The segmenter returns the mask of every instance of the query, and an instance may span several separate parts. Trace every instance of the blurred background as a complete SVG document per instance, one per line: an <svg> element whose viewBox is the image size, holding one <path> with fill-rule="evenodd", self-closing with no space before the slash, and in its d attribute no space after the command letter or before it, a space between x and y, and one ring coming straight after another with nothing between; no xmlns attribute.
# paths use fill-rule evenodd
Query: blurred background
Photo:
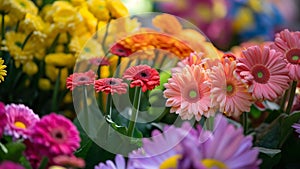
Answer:
<svg viewBox="0 0 300 169"><path fill-rule="evenodd" d="M287 28L291 30L299 30L299 17L300 13L298 9L300 2L296 0L122 0L128 8L131 14L138 14L148 12L162 12L172 14L185 19L197 26L213 43L218 48L226 51L232 47L246 41L264 41L273 39L275 33L283 29Z"/></svg>

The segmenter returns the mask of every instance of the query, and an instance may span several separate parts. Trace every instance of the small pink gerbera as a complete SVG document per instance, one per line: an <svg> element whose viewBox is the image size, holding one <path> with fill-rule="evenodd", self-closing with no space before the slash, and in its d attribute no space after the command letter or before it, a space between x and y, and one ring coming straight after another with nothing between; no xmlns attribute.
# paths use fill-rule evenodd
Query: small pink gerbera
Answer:
<svg viewBox="0 0 300 169"><path fill-rule="evenodd" d="M0 103L0 140L3 134L4 130L4 129L7 123L7 118L5 109L5 105L1 102Z"/></svg>
<svg viewBox="0 0 300 169"><path fill-rule="evenodd" d="M75 88L79 86L89 85L93 85L96 77L97 77L95 73L91 70L90 71L82 73L74 73L67 78L66 83L67 89L70 89L71 91Z"/></svg>
<svg viewBox="0 0 300 169"><path fill-rule="evenodd" d="M112 94L113 95L114 93L121 94L125 94L127 91L128 84L124 83L122 79L116 78L106 78L104 79L100 79L95 81L95 88L96 92L104 92L108 94Z"/></svg>
<svg viewBox="0 0 300 169"><path fill-rule="evenodd" d="M99 66L106 66L110 65L109 60L107 58L103 57L96 57L89 59L89 61L92 65Z"/></svg>
<svg viewBox="0 0 300 169"><path fill-rule="evenodd" d="M49 156L66 155L70 155L75 152L75 151L80 145L80 140L79 133L77 129L70 120L61 115L56 114L52 113L45 116L38 122L36 124L32 132L31 139L34 144L39 147L41 153L49 157Z"/></svg>
<svg viewBox="0 0 300 169"><path fill-rule="evenodd" d="M200 65L202 63L203 55L205 54L201 53L194 52L190 54L190 56L177 63L177 65L174 69L173 67L171 71L173 73L177 73L181 72L183 68L187 65L191 66L194 65Z"/></svg>
<svg viewBox="0 0 300 169"><path fill-rule="evenodd" d="M206 83L207 79L207 76L203 68L199 65L194 65L190 66L186 66L181 73L176 73L167 81L169 82L164 85L166 89L163 96L167 98L166 106L171 107L170 113L175 113L180 115L182 119L190 119L195 115L196 120L200 120L202 115L208 117L211 115L210 108L211 101L210 96L210 86Z"/></svg>
<svg viewBox="0 0 300 169"><path fill-rule="evenodd" d="M136 86L137 86L141 87L143 92L146 92L147 90L151 90L155 88L156 86L160 85L160 79L159 74L157 70L147 65L137 65L139 66L134 66L127 69L124 73L123 78L125 78L129 80L131 80L130 87L132 88Z"/></svg>
<svg viewBox="0 0 300 169"><path fill-rule="evenodd" d="M218 107L220 111L230 116L234 115L236 117L240 116L244 112L250 112L250 107L252 103L252 97L247 88L245 84L238 80L234 74L235 68L236 70L236 65L235 61L231 61L227 60L224 64L219 63L218 67L213 67L211 73L210 72L211 86L212 106Z"/></svg>
<svg viewBox="0 0 300 169"><path fill-rule="evenodd" d="M118 43L117 43L113 45L110 50L111 53L120 57L127 57L131 55L132 53L131 49L126 48L122 45Z"/></svg>
<svg viewBox="0 0 300 169"><path fill-rule="evenodd" d="M286 29L275 35L276 36L275 41L270 47L280 52L284 55L284 57L287 62L287 66L289 71L289 75L291 79L296 81L300 80L300 32L298 31L294 32L290 32L290 31Z"/></svg>
<svg viewBox="0 0 300 169"><path fill-rule="evenodd" d="M7 124L5 128L5 134L13 136L15 139L22 138L28 138L30 134L30 133L34 126L36 122L40 120L38 115L36 114L30 109L26 106L22 104L17 105L15 104L10 104L5 107L7 118Z"/></svg>
<svg viewBox="0 0 300 169"><path fill-rule="evenodd" d="M53 162L57 165L62 166L66 166L70 168L84 168L85 166L85 161L81 158L77 158L77 157L73 155L69 156L65 155L59 155L61 156L57 156L53 158Z"/></svg>
<svg viewBox="0 0 300 169"><path fill-rule="evenodd" d="M250 84L250 88L249 88L252 93L253 97L258 100L266 100L264 99L273 100L281 95L289 86L290 79L288 75L288 70L286 67L286 63L283 58L281 53L267 47L261 48L257 46L253 46L248 48L242 52L242 57L237 59L237 68L236 72L239 74L243 81Z"/></svg>

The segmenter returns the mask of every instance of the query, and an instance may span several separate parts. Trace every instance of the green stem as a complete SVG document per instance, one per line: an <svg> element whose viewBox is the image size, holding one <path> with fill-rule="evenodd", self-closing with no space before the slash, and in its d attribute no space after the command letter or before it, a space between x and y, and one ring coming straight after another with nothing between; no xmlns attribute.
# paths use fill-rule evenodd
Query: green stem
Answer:
<svg viewBox="0 0 300 169"><path fill-rule="evenodd" d="M57 101L57 98L59 90L60 85L61 71L63 69L59 68L58 74L55 84L55 86L52 98L52 111L55 112L57 111L57 103L58 105Z"/></svg>
<svg viewBox="0 0 300 169"><path fill-rule="evenodd" d="M135 89L134 104L133 109L131 117L128 128L128 136L131 137L132 137L134 133L135 123L138 115L140 103L141 98L141 94L142 92L140 87L138 87Z"/></svg>
<svg viewBox="0 0 300 169"><path fill-rule="evenodd" d="M1 22L2 27L1 28L1 40L3 41L5 38L5 14L6 16L5 12L1 12L2 19Z"/></svg>
<svg viewBox="0 0 300 169"><path fill-rule="evenodd" d="M108 30L110 25L111 17L110 17L107 24L105 30L106 28L104 36L102 40L102 44L101 42L103 50L103 51L107 51L105 49L105 44L108 33Z"/></svg>
<svg viewBox="0 0 300 169"><path fill-rule="evenodd" d="M283 112L285 109L285 105L286 101L289 91L289 89L287 89L284 94L284 95L281 100L280 108Z"/></svg>
<svg viewBox="0 0 300 169"><path fill-rule="evenodd" d="M120 66L122 58L122 57L119 56L118 58L117 67L116 65L116 70L115 77L118 77L120 72Z"/></svg>
<svg viewBox="0 0 300 169"><path fill-rule="evenodd" d="M244 131L244 135L246 135L248 131L248 112L244 112L242 115L243 125Z"/></svg>
<svg viewBox="0 0 300 169"><path fill-rule="evenodd" d="M55 48L57 45L60 35L59 33L58 33L53 41L51 45L48 49L46 53L49 54L50 53L54 53L55 49Z"/></svg>
<svg viewBox="0 0 300 169"><path fill-rule="evenodd" d="M18 32L20 21L21 20L18 20L15 27L15 32Z"/></svg>
<svg viewBox="0 0 300 169"><path fill-rule="evenodd" d="M291 112L291 111L294 99L296 89L297 85L297 81L293 81L292 84L291 91L290 89L290 94L288 102L288 105L286 110L286 114L292 113Z"/></svg>
<svg viewBox="0 0 300 169"><path fill-rule="evenodd" d="M214 117L210 117L206 118L206 121L205 122L207 130L213 131L214 123Z"/></svg>
<svg viewBox="0 0 300 169"><path fill-rule="evenodd" d="M84 123L86 127L86 130L89 131L90 131L90 127L88 126L90 126L89 119L88 107L87 98L88 98L87 94L87 90L86 86L82 86L83 88L82 87L83 91L83 111L79 113L82 113L84 117Z"/></svg>
<svg viewBox="0 0 300 169"><path fill-rule="evenodd" d="M32 32L27 35L29 36L27 36L22 44L21 49L23 50L26 44L32 35L33 34L33 30Z"/></svg>
<svg viewBox="0 0 300 169"><path fill-rule="evenodd" d="M112 110L112 95L110 94L109 93L107 97L106 110L106 115L109 115L111 118Z"/></svg>

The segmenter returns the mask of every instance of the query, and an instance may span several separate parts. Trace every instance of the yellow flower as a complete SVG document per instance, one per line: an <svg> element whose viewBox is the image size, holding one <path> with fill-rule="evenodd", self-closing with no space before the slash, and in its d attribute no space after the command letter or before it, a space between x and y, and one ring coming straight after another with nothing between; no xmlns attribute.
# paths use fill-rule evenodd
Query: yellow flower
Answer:
<svg viewBox="0 0 300 169"><path fill-rule="evenodd" d="M60 68L64 67L71 68L74 66L75 62L75 58L72 54L60 53L52 53L45 56L45 63L49 65L52 65L59 68L60 66Z"/></svg>
<svg viewBox="0 0 300 169"><path fill-rule="evenodd" d="M10 6L7 0L0 0L0 11L9 12L10 8Z"/></svg>
<svg viewBox="0 0 300 169"><path fill-rule="evenodd" d="M38 67L35 62L31 61L27 62L23 65L22 69L23 71L23 72L30 76L31 76L37 73L38 71Z"/></svg>
<svg viewBox="0 0 300 169"><path fill-rule="evenodd" d="M106 21L110 18L109 14L109 10L107 9L107 5L105 0L88 0L88 5L89 9L94 15L97 19L102 21Z"/></svg>
<svg viewBox="0 0 300 169"><path fill-rule="evenodd" d="M70 0L71 4L75 6L81 6L79 7L87 6L86 0Z"/></svg>
<svg viewBox="0 0 300 169"><path fill-rule="evenodd" d="M123 16L128 16L129 14L128 10L122 2L121 0L106 0L107 6L107 7L109 10L112 16L112 17L116 18L125 17Z"/></svg>
<svg viewBox="0 0 300 169"><path fill-rule="evenodd" d="M101 66L100 69L101 74L100 72L100 78L107 78L111 75L110 74L109 66Z"/></svg>
<svg viewBox="0 0 300 169"><path fill-rule="evenodd" d="M252 25L254 21L253 14L251 10L248 8L244 7L242 8L238 11L238 15L237 13L235 20L234 18L233 27L233 28L235 32L240 32L252 26Z"/></svg>
<svg viewBox="0 0 300 169"><path fill-rule="evenodd" d="M176 34L182 31L182 27L180 23L177 18L172 15L168 14L160 14L162 15L157 15L157 16L153 18L152 22L154 26L160 29L161 31L172 34Z"/></svg>
<svg viewBox="0 0 300 169"><path fill-rule="evenodd" d="M25 32L26 31L28 33L35 31L42 32L45 28L45 24L41 17L40 16L29 13L26 13L25 18L22 22L20 26L22 26Z"/></svg>
<svg viewBox="0 0 300 169"><path fill-rule="evenodd" d="M96 30L97 23L97 19L94 16L88 9L87 7L83 7L79 9L79 13L80 13L84 20L84 22L90 33L94 33Z"/></svg>
<svg viewBox="0 0 300 169"><path fill-rule="evenodd" d="M0 84L2 80L3 82L4 80L4 76L8 75L7 74L7 71L3 69L7 68L6 67L6 65L4 65L4 61L1 57L0 59Z"/></svg>
<svg viewBox="0 0 300 169"><path fill-rule="evenodd" d="M38 9L32 1L28 0L9 0L10 9L10 13L9 14L18 20L22 20L25 16L26 13L30 13L36 15L38 13Z"/></svg>
<svg viewBox="0 0 300 169"><path fill-rule="evenodd" d="M51 83L49 79L45 78L41 78L40 80L39 78L38 85L39 89L43 90L47 91L45 90L50 90L52 86L51 87Z"/></svg>
<svg viewBox="0 0 300 169"><path fill-rule="evenodd" d="M8 32L5 34L6 38L6 45L10 54L13 58L15 61L15 66L18 67L22 64L32 60L34 56L33 53L35 52L36 44L32 43L32 41L27 41L27 42L23 50L22 47L23 43L26 37L26 35L21 33L12 32Z"/></svg>
<svg viewBox="0 0 300 169"><path fill-rule="evenodd" d="M72 103L73 100L71 92L68 92L65 96L63 100L64 103L69 104L67 103Z"/></svg>
<svg viewBox="0 0 300 169"><path fill-rule="evenodd" d="M79 59L89 59L96 56L103 56L104 54L102 47L100 43L94 39L89 39L89 36L81 37L74 36L71 40L69 47L70 51L75 52L77 57L80 53L80 55Z"/></svg>

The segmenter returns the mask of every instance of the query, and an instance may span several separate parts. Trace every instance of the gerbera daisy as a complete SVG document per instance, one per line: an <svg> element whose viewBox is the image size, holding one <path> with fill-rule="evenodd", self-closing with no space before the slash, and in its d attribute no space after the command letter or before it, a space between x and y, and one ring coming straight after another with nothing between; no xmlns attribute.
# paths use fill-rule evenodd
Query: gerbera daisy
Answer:
<svg viewBox="0 0 300 169"><path fill-rule="evenodd" d="M89 59L89 61L92 65L99 66L106 66L110 65L109 60L107 58L103 57L96 57Z"/></svg>
<svg viewBox="0 0 300 169"><path fill-rule="evenodd" d="M167 98L166 106L171 107L170 113L175 113L180 115L182 119L190 119L195 115L196 120L200 120L202 115L209 117L212 113L210 107L211 103L210 92L210 86L205 82L208 80L205 71L199 65L195 65L189 66L187 65L182 71L181 73L177 73L173 74L172 79L171 77L165 85L166 90L164 92L164 97Z"/></svg>
<svg viewBox="0 0 300 169"><path fill-rule="evenodd" d="M0 140L3 134L4 130L4 129L7 123L7 118L5 109L5 105L1 102L0 103Z"/></svg>
<svg viewBox="0 0 300 169"><path fill-rule="evenodd" d="M4 161L0 163L0 169L26 169L24 167L19 164L9 161Z"/></svg>
<svg viewBox="0 0 300 169"><path fill-rule="evenodd" d="M96 77L97 77L95 73L91 70L90 71L82 73L74 73L67 78L66 83L67 89L74 90L74 88L78 87L79 86L93 85Z"/></svg>
<svg viewBox="0 0 300 169"><path fill-rule="evenodd" d="M194 52L190 54L190 56L177 63L177 65L174 69L173 67L171 71L173 73L177 73L181 72L183 68L187 65L191 66L194 65L200 65L202 63L203 55L205 54L201 53Z"/></svg>
<svg viewBox="0 0 300 169"><path fill-rule="evenodd" d="M226 118L221 115L217 115L214 121L214 130L213 136L206 141L197 145L193 144L193 142L187 139L182 143L183 148L182 157L178 164L178 168L183 168L183 166L189 163L191 164L199 162L207 168L233 169L258 169L261 162L258 158L259 152L257 148L252 148L252 136L244 136L242 128L236 128L231 124L227 122Z"/></svg>
<svg viewBox="0 0 300 169"><path fill-rule="evenodd" d="M120 57L127 57L131 55L132 54L131 49L126 48L122 45L118 43L117 43L113 45L110 50L111 53Z"/></svg>
<svg viewBox="0 0 300 169"><path fill-rule="evenodd" d="M3 82L4 80L4 76L8 75L7 74L7 71L5 70L6 66L5 64L4 66L4 61L1 57L0 60L0 84L2 80Z"/></svg>
<svg viewBox="0 0 300 169"><path fill-rule="evenodd" d="M35 123L39 121L39 118L37 114L36 114L30 109L26 106L22 104L17 105L15 104L9 104L11 105L6 105L6 107L5 108L8 120L5 129L5 133L12 136L17 139L22 137L24 138L28 138L32 129L34 128Z"/></svg>
<svg viewBox="0 0 300 169"><path fill-rule="evenodd" d="M145 65L137 65L139 66L134 66L127 69L124 73L123 78L128 79L126 80L131 80L130 87L132 88L137 86L141 87L143 92L146 92L147 90L151 90L153 89L160 84L160 79L159 74L156 69L149 67L151 66Z"/></svg>
<svg viewBox="0 0 300 169"><path fill-rule="evenodd" d="M238 117L240 115L244 112L250 112L250 107L252 103L252 99L251 95L248 91L246 85L239 80L237 78L234 74L236 68L236 64L234 60L230 62L229 60L223 64L219 63L218 67L213 67L211 72L209 76L211 80L211 100L212 106L219 108L220 112L223 112L230 116L234 115L234 116Z"/></svg>
<svg viewBox="0 0 300 169"><path fill-rule="evenodd" d="M284 57L287 62L287 66L289 71L289 75L291 79L296 81L300 80L300 42L299 44L300 38L300 32L298 31L294 32L290 32L290 31L286 29L277 34L275 39L274 44L271 45L271 48L273 48L278 51L285 55L284 56Z"/></svg>
<svg viewBox="0 0 300 169"><path fill-rule="evenodd" d="M85 166L85 161L81 158L77 158L77 157L73 155L69 156L65 155L59 155L61 156L57 156L52 159L54 163L60 166L64 166L72 168L84 168Z"/></svg>
<svg viewBox="0 0 300 169"><path fill-rule="evenodd" d="M36 124L32 131L31 137L32 141L40 150L41 154L48 156L66 155L70 155L75 152L75 151L80 145L80 140L79 133L77 129L70 120L66 119L64 116L53 113L45 116L38 122Z"/></svg>
<svg viewBox="0 0 300 169"><path fill-rule="evenodd" d="M102 162L98 164L98 165L93 168L95 169L132 169L132 168L128 166L129 167L126 167L126 163L124 157L121 155L117 154L115 158L115 165L111 160L107 160L106 163L102 163Z"/></svg>
<svg viewBox="0 0 300 169"><path fill-rule="evenodd" d="M124 83L122 79L116 78L106 78L104 79L100 79L95 81L95 88L96 92L104 92L108 94L111 93L112 95L116 93L119 94L125 94L127 91L128 84Z"/></svg>
<svg viewBox="0 0 300 169"><path fill-rule="evenodd" d="M286 63L283 58L281 53L267 47L261 48L257 46L253 46L248 48L242 52L242 57L237 59L237 68L236 72L240 75L244 82L248 82L250 84L250 88L249 88L252 93L253 97L258 100L273 100L278 97L282 95L282 94L289 86L290 79L288 75L288 71L289 71L286 67Z"/></svg>
<svg viewBox="0 0 300 169"><path fill-rule="evenodd" d="M296 123L293 125L292 126L299 135L299 139L300 137L300 123Z"/></svg>

